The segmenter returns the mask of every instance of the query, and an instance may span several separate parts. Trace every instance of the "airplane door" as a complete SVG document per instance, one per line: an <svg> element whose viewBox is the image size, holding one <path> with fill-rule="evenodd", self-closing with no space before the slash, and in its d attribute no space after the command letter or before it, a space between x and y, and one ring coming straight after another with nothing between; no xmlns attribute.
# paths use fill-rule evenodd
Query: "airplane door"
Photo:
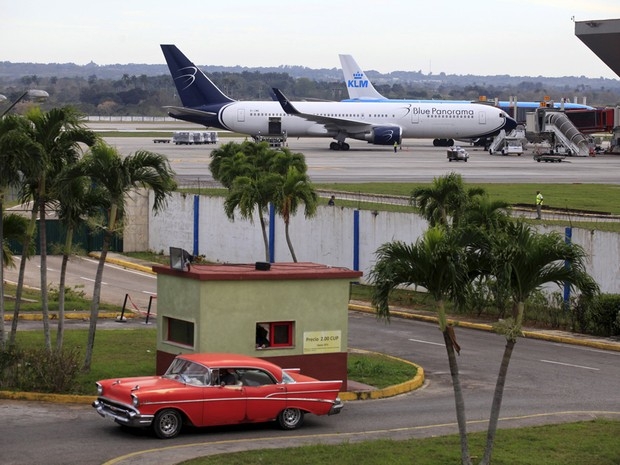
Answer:
<svg viewBox="0 0 620 465"><path fill-rule="evenodd" d="M271 117L269 118L268 129L268 134L273 135L278 135L282 134L282 125L281 118L279 117Z"/></svg>
<svg viewBox="0 0 620 465"><path fill-rule="evenodd" d="M245 122L245 110L243 109L238 109L237 112L237 122Z"/></svg>
<svg viewBox="0 0 620 465"><path fill-rule="evenodd" d="M486 114L484 111L480 111L478 117L479 124L484 125L486 124Z"/></svg>
<svg viewBox="0 0 620 465"><path fill-rule="evenodd" d="M419 113L416 111L411 111L411 116L413 125L414 124L418 124L419 122Z"/></svg>

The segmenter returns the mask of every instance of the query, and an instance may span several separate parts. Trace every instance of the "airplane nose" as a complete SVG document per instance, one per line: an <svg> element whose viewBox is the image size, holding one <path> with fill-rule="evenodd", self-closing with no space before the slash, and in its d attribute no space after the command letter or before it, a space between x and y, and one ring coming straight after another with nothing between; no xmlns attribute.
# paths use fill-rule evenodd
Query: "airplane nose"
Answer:
<svg viewBox="0 0 620 465"><path fill-rule="evenodd" d="M517 121L511 117L507 115L505 117L505 125L503 129L508 133L517 127Z"/></svg>

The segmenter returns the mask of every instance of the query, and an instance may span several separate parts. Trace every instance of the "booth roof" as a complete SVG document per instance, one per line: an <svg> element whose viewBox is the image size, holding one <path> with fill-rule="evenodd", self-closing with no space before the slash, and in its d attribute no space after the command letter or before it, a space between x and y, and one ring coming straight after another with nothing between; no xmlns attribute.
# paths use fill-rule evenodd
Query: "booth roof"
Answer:
<svg viewBox="0 0 620 465"><path fill-rule="evenodd" d="M191 264L189 271L180 271L161 265L154 265L152 269L155 273L205 281L254 280L313 279L355 279L361 277L363 273L342 267L333 267L321 264L306 262L267 263L258 262L251 264Z"/></svg>

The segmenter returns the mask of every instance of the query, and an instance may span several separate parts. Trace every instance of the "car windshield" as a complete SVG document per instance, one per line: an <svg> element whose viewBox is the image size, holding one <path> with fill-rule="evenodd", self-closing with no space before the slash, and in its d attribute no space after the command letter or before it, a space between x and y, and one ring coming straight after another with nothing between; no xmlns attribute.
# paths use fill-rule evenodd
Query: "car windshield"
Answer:
<svg viewBox="0 0 620 465"><path fill-rule="evenodd" d="M208 368L197 363L179 358L177 358L172 363L166 372L163 377L181 382L186 384L203 385L208 385L210 381L210 377Z"/></svg>

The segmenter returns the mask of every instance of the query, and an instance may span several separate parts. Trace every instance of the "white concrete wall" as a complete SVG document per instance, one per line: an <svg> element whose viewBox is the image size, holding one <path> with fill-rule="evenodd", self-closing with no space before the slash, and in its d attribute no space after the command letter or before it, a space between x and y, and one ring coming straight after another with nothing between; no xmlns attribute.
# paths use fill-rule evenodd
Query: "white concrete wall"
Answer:
<svg viewBox="0 0 620 465"><path fill-rule="evenodd" d="M303 209L291 220L290 234L298 261L312 262L353 269L353 243L354 209L348 208L321 206L315 217L308 220L304 218ZM254 224L237 217L234 222L228 220L223 209L223 198L200 196L199 253L211 261L231 263L250 263L265 260L264 246L258 219L255 214ZM396 240L414 242L427 227L426 221L414 214L387 212L360 211L360 245L359 268L364 274L362 281L366 278L374 262L376 250L384 243ZM193 253L193 195L174 194L169 200L167 208L156 216L149 209L149 224L148 243L144 243L144 249L167 253L170 246L179 247ZM588 270L600 285L602 292L611 293L620 293L620 234L578 229L573 229L573 242L582 246L590 256ZM282 219L276 216L275 262L292 262L286 243ZM562 234L565 228L541 226L541 232L556 230Z"/></svg>
<svg viewBox="0 0 620 465"><path fill-rule="evenodd" d="M144 241L148 241L149 219L148 211L149 205L149 191L145 189L131 191L125 205L125 210L123 230L123 248L124 252L133 252L145 250Z"/></svg>

